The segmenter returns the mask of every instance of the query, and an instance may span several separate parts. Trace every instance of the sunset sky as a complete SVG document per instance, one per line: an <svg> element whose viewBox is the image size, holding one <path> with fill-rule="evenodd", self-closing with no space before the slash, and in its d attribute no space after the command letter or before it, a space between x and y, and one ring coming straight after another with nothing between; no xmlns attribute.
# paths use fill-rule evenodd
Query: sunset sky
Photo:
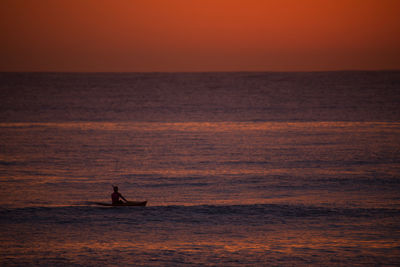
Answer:
<svg viewBox="0 0 400 267"><path fill-rule="evenodd" d="M229 71L297 71L320 70L367 70L400 69L400 0L395 0L0 0L0 71Z"/></svg>

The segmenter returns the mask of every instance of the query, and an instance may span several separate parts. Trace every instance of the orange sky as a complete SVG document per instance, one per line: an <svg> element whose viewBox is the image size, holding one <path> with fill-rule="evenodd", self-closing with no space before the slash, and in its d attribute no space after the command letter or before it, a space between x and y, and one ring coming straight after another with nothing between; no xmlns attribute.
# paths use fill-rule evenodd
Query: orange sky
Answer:
<svg viewBox="0 0 400 267"><path fill-rule="evenodd" d="M0 71L290 71L360 69L400 69L400 0L0 0Z"/></svg>

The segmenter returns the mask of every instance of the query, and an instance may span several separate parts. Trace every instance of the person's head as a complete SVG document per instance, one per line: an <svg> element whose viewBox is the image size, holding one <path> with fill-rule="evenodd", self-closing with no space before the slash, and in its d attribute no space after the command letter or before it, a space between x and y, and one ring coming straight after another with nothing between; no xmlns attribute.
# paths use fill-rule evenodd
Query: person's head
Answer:
<svg viewBox="0 0 400 267"><path fill-rule="evenodd" d="M116 186L113 187L114 191L114 192L118 192L118 187Z"/></svg>

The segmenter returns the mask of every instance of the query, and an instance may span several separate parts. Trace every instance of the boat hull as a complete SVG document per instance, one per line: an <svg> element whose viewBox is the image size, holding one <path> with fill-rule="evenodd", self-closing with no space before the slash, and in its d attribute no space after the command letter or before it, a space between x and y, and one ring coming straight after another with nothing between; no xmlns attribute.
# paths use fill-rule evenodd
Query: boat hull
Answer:
<svg viewBox="0 0 400 267"><path fill-rule="evenodd" d="M96 202L95 204L103 206L117 206L115 207L122 206L146 206L147 202L148 201L129 201L125 203L115 204L99 202Z"/></svg>

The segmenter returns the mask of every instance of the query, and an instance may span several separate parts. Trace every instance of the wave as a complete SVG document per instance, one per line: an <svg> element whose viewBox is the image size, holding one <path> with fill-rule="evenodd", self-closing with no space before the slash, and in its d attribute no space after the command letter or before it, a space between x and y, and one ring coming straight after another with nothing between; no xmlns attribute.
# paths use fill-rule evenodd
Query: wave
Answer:
<svg viewBox="0 0 400 267"><path fill-rule="evenodd" d="M10 161L0 160L0 165L7 166L13 166L22 165L26 165L26 163L17 161Z"/></svg>
<svg viewBox="0 0 400 267"><path fill-rule="evenodd" d="M42 220L48 220L63 223L67 221L74 222L82 220L103 220L109 216L115 216L116 219L133 220L154 221L191 222L196 221L200 222L229 223L235 222L240 223L267 223L278 222L285 219L293 219L324 218L329 219L341 217L342 218L373 218L400 217L400 209L378 208L332 208L304 205L268 204L236 205L212 205L180 206L176 205L166 206L132 207L103 207L95 205L93 202L86 202L79 205L59 206L46 206L15 208L10 208L0 207L0 222L10 221L19 222L26 222Z"/></svg>

